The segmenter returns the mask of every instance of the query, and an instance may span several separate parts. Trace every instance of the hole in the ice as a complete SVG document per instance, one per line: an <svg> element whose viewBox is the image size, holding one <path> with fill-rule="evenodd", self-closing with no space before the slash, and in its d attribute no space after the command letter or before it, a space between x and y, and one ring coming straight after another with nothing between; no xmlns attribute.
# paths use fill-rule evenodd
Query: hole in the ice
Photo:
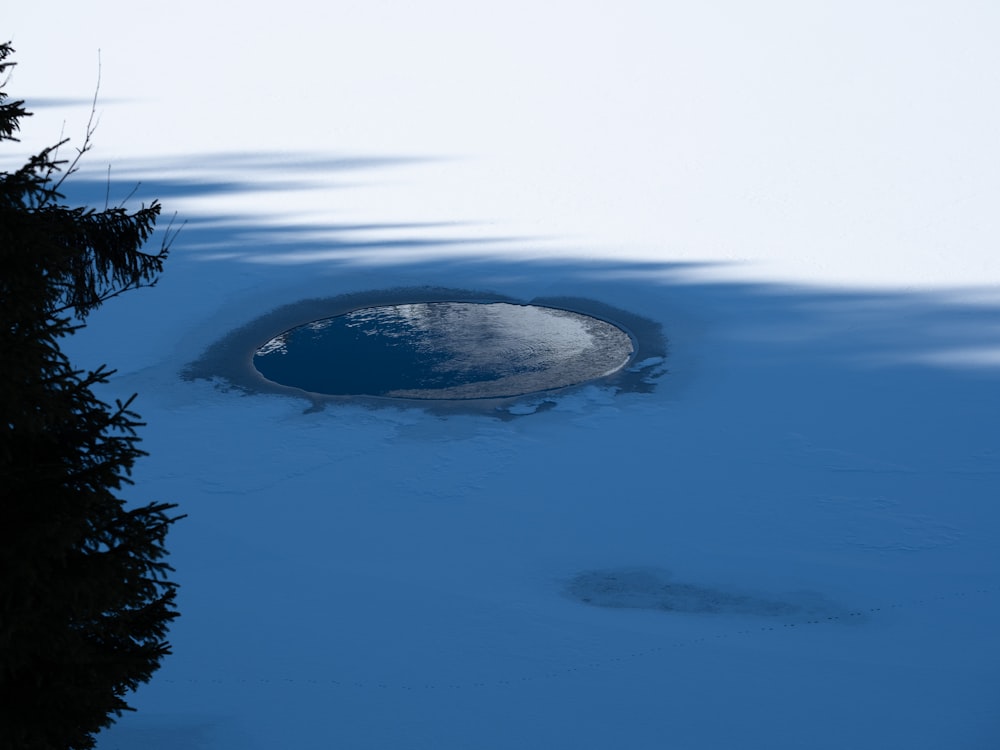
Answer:
<svg viewBox="0 0 1000 750"><path fill-rule="evenodd" d="M412 399L478 399L503 398L562 388L606 377L624 368L635 350L630 334L605 320L559 308L497 302L454 302L436 301L366 307L292 328L258 347L253 358L254 366L267 380L313 393L340 396L375 396Z"/></svg>

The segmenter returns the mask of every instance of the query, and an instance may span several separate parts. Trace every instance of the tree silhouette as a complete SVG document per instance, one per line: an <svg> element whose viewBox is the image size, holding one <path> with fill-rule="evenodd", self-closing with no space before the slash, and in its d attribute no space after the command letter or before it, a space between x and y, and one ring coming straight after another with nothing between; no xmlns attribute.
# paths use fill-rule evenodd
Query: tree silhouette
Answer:
<svg viewBox="0 0 1000 750"><path fill-rule="evenodd" d="M115 494L128 483L134 461L142 455L135 430L142 424L131 408L132 399L105 404L91 390L114 373L103 366L94 371L75 370L59 347L59 340L81 328L88 313L123 291L155 284L167 255L169 240L155 254L141 252L161 211L158 202L130 213L121 207L99 210L62 206L60 187L91 143L93 115L83 144L70 164L58 158L59 143L32 157L17 172L0 172L0 747L22 750L94 748L94 734L129 709L124 696L149 680L170 648L165 636L174 611L175 583L169 581L164 543L176 504L154 503L131 509ZM10 78L12 46L0 43L0 141L16 141L25 102L10 100L4 90Z"/></svg>

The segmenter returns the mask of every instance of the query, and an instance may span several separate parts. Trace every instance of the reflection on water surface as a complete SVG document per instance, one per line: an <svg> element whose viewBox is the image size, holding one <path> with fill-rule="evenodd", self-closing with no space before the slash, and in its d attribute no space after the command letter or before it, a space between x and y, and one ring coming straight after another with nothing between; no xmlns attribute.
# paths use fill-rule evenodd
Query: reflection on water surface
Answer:
<svg viewBox="0 0 1000 750"><path fill-rule="evenodd" d="M606 321L562 309L505 303L428 302L370 307L303 325L276 336L256 350L253 365L268 380L312 392L333 395L361 395L424 399L456 399L499 398L569 386L609 375L625 365L634 351L630 335Z"/></svg>

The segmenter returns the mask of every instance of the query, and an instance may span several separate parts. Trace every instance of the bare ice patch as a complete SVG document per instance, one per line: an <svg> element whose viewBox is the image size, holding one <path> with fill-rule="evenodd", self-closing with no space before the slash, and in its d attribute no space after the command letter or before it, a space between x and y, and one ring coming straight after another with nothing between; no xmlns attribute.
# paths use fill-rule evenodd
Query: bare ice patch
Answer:
<svg viewBox="0 0 1000 750"><path fill-rule="evenodd" d="M308 398L316 409L336 402L404 403L447 413L466 411L509 418L544 411L569 392L597 384L614 393L649 393L666 372L667 345L659 323L594 300L564 297L517 300L493 292L427 287L378 290L302 301L276 309L227 334L181 371L184 380L208 379L247 393L277 393Z"/></svg>

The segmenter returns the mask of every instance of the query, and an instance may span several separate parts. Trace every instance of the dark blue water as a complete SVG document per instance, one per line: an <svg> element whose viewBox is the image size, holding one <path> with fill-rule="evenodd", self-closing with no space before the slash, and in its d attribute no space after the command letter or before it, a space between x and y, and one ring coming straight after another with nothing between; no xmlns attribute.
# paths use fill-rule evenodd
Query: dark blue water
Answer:
<svg viewBox="0 0 1000 750"><path fill-rule="evenodd" d="M503 303L431 302L373 307L317 321L287 331L258 348L253 359L255 368L268 380L314 393L333 395L359 395L427 399L456 399L505 397L568 386L609 375L627 364L634 348L628 334L606 321L561 309Z"/></svg>

